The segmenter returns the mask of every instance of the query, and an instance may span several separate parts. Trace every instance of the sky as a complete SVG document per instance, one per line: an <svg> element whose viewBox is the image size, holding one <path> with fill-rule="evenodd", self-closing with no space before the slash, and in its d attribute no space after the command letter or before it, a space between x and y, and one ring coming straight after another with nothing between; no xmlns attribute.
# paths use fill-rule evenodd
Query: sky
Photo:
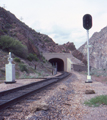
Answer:
<svg viewBox="0 0 107 120"><path fill-rule="evenodd" d="M76 47L77 48L78 48L87 41L87 32L83 27L83 16L86 14L90 14L92 17L92 22L93 26L92 27L89 31L89 37L91 37L94 33L95 32L100 32L100 30L107 26L107 0L0 0L0 6L5 8L7 10L14 14L15 16L23 22L36 31L47 35L53 39L53 41L59 44L63 44L69 42L73 42Z"/></svg>

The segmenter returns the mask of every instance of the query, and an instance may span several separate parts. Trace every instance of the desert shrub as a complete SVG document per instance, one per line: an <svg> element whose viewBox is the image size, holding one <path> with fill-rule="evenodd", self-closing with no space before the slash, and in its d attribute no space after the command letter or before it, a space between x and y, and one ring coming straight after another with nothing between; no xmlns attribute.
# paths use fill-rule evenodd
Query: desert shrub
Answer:
<svg viewBox="0 0 107 120"><path fill-rule="evenodd" d="M21 62L19 58L15 57L14 60L16 62Z"/></svg>
<svg viewBox="0 0 107 120"><path fill-rule="evenodd" d="M107 95L99 95L101 96L97 96L93 98L91 98L91 99L84 102L84 104L90 106L91 107L92 106L97 107L101 105L101 104L106 105L107 105Z"/></svg>
<svg viewBox="0 0 107 120"><path fill-rule="evenodd" d="M30 62L31 61L33 60L30 56L29 54L27 57L27 58Z"/></svg>
<svg viewBox="0 0 107 120"><path fill-rule="evenodd" d="M36 54L34 54L30 53L27 57L27 59L30 61L34 61L32 60L38 61L38 58Z"/></svg>
<svg viewBox="0 0 107 120"><path fill-rule="evenodd" d="M47 39L43 40L46 42L50 42L51 41Z"/></svg>
<svg viewBox="0 0 107 120"><path fill-rule="evenodd" d="M37 61L39 60L36 54L34 54L34 60Z"/></svg>
<svg viewBox="0 0 107 120"><path fill-rule="evenodd" d="M8 30L6 29L4 29L3 32L8 33Z"/></svg>
<svg viewBox="0 0 107 120"><path fill-rule="evenodd" d="M0 47L3 51L4 50L8 52L11 52L20 57L24 58L28 57L27 56L28 51L26 46L24 45L18 40L7 35L3 35L5 36L1 36L0 39Z"/></svg>
<svg viewBox="0 0 107 120"><path fill-rule="evenodd" d="M45 64L47 61L44 56L42 56L42 60Z"/></svg>
<svg viewBox="0 0 107 120"><path fill-rule="evenodd" d="M4 30L0 29L1 32L4 32L2 31Z"/></svg>
<svg viewBox="0 0 107 120"><path fill-rule="evenodd" d="M93 68L92 70L91 68L90 74L98 77L101 76L107 76L107 71L106 73L107 70L105 69L99 69Z"/></svg>
<svg viewBox="0 0 107 120"><path fill-rule="evenodd" d="M24 71L28 72L28 70L25 64L20 63L19 66L20 70L23 72Z"/></svg>
<svg viewBox="0 0 107 120"><path fill-rule="evenodd" d="M5 25L5 28L9 28L13 26L12 25L8 23Z"/></svg>

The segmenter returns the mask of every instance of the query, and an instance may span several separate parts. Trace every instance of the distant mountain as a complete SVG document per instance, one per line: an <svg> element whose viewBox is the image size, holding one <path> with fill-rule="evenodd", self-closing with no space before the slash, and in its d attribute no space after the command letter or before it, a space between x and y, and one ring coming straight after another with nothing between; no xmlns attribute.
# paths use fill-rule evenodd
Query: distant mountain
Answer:
<svg viewBox="0 0 107 120"><path fill-rule="evenodd" d="M104 28L99 32L94 33L90 39L89 42L90 46L91 44L92 46L90 49L90 63L92 67L99 69L107 69L107 27ZM78 50L84 54L86 58L87 54L87 50L85 46L86 46L86 43L82 45Z"/></svg>

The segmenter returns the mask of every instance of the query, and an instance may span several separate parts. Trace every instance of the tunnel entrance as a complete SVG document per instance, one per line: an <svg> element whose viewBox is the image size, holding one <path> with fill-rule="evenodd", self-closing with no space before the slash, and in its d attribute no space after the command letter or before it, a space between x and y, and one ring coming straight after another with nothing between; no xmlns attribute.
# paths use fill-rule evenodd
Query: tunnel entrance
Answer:
<svg viewBox="0 0 107 120"><path fill-rule="evenodd" d="M64 63L62 59L56 58L52 58L54 59L50 59L49 61L53 66L57 66L57 71L64 71Z"/></svg>

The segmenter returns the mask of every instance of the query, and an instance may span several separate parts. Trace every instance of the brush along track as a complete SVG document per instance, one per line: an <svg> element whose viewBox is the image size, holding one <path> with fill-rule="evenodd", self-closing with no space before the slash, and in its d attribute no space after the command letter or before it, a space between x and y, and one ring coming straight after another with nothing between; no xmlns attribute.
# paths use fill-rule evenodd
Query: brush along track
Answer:
<svg viewBox="0 0 107 120"><path fill-rule="evenodd" d="M53 78L49 78L41 81L32 83L27 85L16 88L6 91L0 92L0 111L5 108L6 108L14 103L16 103L20 100L24 98L34 92L38 90L42 89L47 86L59 81L60 80L61 80L69 76L70 74L71 73L63 72L62 74L58 76Z"/></svg>

